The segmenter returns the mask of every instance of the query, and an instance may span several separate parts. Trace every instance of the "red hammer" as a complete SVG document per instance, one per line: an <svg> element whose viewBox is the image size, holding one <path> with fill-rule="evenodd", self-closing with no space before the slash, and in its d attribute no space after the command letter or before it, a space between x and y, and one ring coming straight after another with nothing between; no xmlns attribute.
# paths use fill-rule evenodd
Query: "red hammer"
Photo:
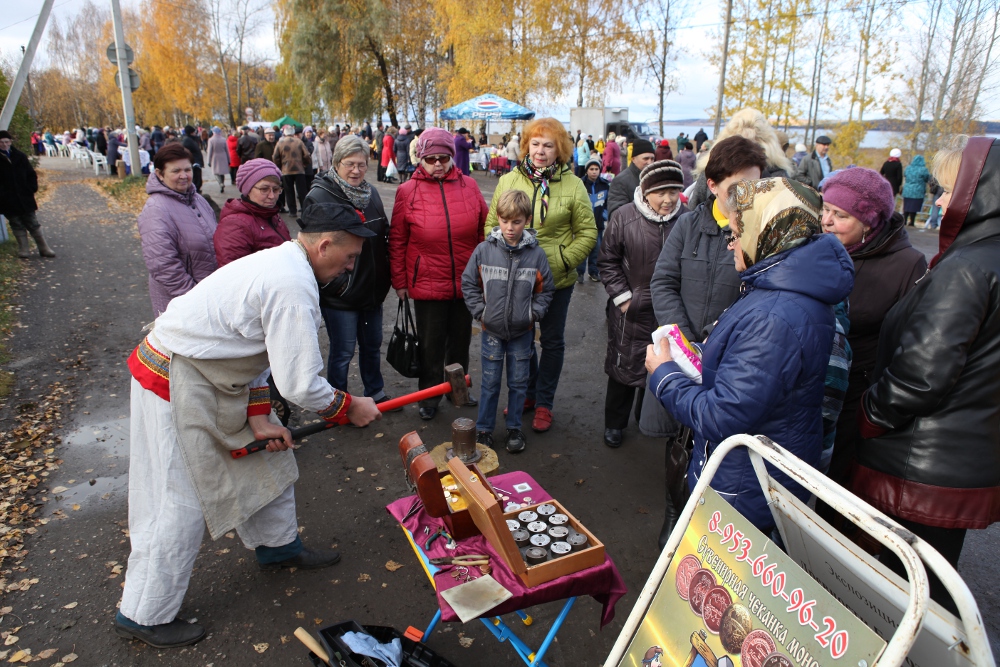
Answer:
<svg viewBox="0 0 1000 667"><path fill-rule="evenodd" d="M423 400L448 394L453 404L458 408L468 403L468 388L471 384L470 376L464 374L461 364L452 364L445 368L447 381L437 385L386 401L377 405L380 412L387 412ZM338 421L322 421L291 430L291 438L295 440L323 431L334 426L350 423L344 415ZM265 449L269 440L257 440L242 448L230 451L234 460Z"/></svg>

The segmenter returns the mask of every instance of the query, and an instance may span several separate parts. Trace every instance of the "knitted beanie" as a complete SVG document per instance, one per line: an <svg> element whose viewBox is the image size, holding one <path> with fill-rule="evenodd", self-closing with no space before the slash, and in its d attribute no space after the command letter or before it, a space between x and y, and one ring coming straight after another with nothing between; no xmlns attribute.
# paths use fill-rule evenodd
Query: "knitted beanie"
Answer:
<svg viewBox="0 0 1000 667"><path fill-rule="evenodd" d="M237 174L236 181L237 188L244 196L248 196L252 188L262 179L269 176L276 177L280 184L282 173L272 160L261 158L257 158L248 161L239 167Z"/></svg>
<svg viewBox="0 0 1000 667"><path fill-rule="evenodd" d="M643 196L653 191L674 187L683 190L683 172L680 164L672 160L662 160L650 164L641 171L639 186Z"/></svg>
<svg viewBox="0 0 1000 667"><path fill-rule="evenodd" d="M455 140L454 135L444 129L431 127L424 130L421 134L418 140L417 153L418 158L422 159L427 156L432 155L448 155L454 158L455 154Z"/></svg>
<svg viewBox="0 0 1000 667"><path fill-rule="evenodd" d="M632 154L633 158L639 155L646 154L651 154L656 153L652 142L644 139L638 139L633 142Z"/></svg>
<svg viewBox="0 0 1000 667"><path fill-rule="evenodd" d="M894 212L894 197L891 185L878 172L862 167L854 167L842 170L827 179L822 192L824 201L846 211L870 228L872 234L878 231Z"/></svg>

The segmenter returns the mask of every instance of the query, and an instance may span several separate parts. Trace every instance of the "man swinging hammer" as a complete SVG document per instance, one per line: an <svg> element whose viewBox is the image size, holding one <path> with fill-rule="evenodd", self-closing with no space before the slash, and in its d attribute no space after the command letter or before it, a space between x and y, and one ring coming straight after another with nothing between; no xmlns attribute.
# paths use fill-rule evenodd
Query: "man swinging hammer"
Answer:
<svg viewBox="0 0 1000 667"><path fill-rule="evenodd" d="M321 568L335 564L341 558L335 550L304 548L298 534L293 484L298 476L290 434L271 414L267 377L271 373L284 398L331 421L345 416L356 426L364 426L381 416L373 400L336 391L322 378L324 367L317 336L321 320L318 288L353 267L365 237L373 236L350 206L318 203L303 214L303 230L297 240L241 258L216 271L183 296L174 299L127 361L131 372L131 440L129 494L130 554L121 604L115 620L116 633L161 648L190 645L205 637L204 627L177 618L206 527L213 540L234 529L265 570ZM234 460L229 452L257 439L270 439L265 454Z"/></svg>

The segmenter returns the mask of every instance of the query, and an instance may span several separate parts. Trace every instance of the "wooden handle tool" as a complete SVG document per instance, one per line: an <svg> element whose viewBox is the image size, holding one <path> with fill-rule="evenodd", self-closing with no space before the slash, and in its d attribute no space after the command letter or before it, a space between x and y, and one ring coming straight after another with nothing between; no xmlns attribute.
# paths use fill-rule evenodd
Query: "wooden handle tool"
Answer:
<svg viewBox="0 0 1000 667"><path fill-rule="evenodd" d="M306 630L302 627L298 627L294 632L294 636L300 640L303 644L323 662L328 665L332 665L326 652L315 638Z"/></svg>

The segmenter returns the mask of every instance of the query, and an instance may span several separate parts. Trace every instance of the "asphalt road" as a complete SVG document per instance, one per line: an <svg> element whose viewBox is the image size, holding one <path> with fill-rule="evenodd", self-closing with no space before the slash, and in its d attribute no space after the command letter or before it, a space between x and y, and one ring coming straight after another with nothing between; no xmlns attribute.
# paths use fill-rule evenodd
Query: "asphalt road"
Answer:
<svg viewBox="0 0 1000 667"><path fill-rule="evenodd" d="M307 544L339 547L343 562L325 571L262 573L238 539L204 540L181 615L206 624L210 635L194 647L163 652L116 637L111 623L120 595L128 554L127 521L129 378L125 361L151 317L145 271L133 215L112 210L84 179L90 175L59 158L42 158L55 190L38 213L58 259L29 261L19 296L21 320L10 341L11 359L3 368L17 373L13 393L0 412L0 428L8 428L16 406L38 399L52 380L65 383L73 395L59 451L64 463L46 482L44 513L52 520L28 538L24 577L39 578L27 591L5 593L3 604L14 608L0 623L0 631L18 628L16 649L59 649L47 664L72 651L83 665L306 665L305 651L291 635L298 625L315 628L346 620L404 628L425 625L435 609L434 595L403 534L383 508L407 493L397 452L398 438L415 428L430 446L449 439L449 422L457 416L475 417L474 409L443 408L434 422L421 422L412 406L366 429L340 428L312 438L297 453L301 476L296 488L301 535ZM663 514L662 443L644 437L631 425L619 450L602 445L606 295L601 285L588 282L577 286L570 309L565 365L556 399L554 428L547 434L528 433L528 449L516 458L500 451L501 471L523 469L531 474L605 542L629 589L612 624L600 631L598 603L580 598L546 659L552 665L601 665L657 558L656 539ZM458 665L521 665L509 646L499 645L480 623L440 625L428 645ZM991 634L996 636L1000 610L988 582L996 579L998 534L994 529L970 533L961 568L968 576ZM548 604L530 611L539 620L522 634L535 647L559 607ZM401 378L386 366L387 389L396 396L416 389L416 381ZM915 243L932 255L937 234L915 232ZM397 301L392 293L385 304L387 340ZM477 176L488 201L496 180ZM389 211L395 186L379 185ZM474 336L471 375L478 378L477 340ZM389 559L405 565L393 573L384 568ZM463 647L459 639L473 638L472 647ZM354 366L351 388L359 387ZM206 195L218 188L206 181ZM267 643L262 654L253 646Z"/></svg>

